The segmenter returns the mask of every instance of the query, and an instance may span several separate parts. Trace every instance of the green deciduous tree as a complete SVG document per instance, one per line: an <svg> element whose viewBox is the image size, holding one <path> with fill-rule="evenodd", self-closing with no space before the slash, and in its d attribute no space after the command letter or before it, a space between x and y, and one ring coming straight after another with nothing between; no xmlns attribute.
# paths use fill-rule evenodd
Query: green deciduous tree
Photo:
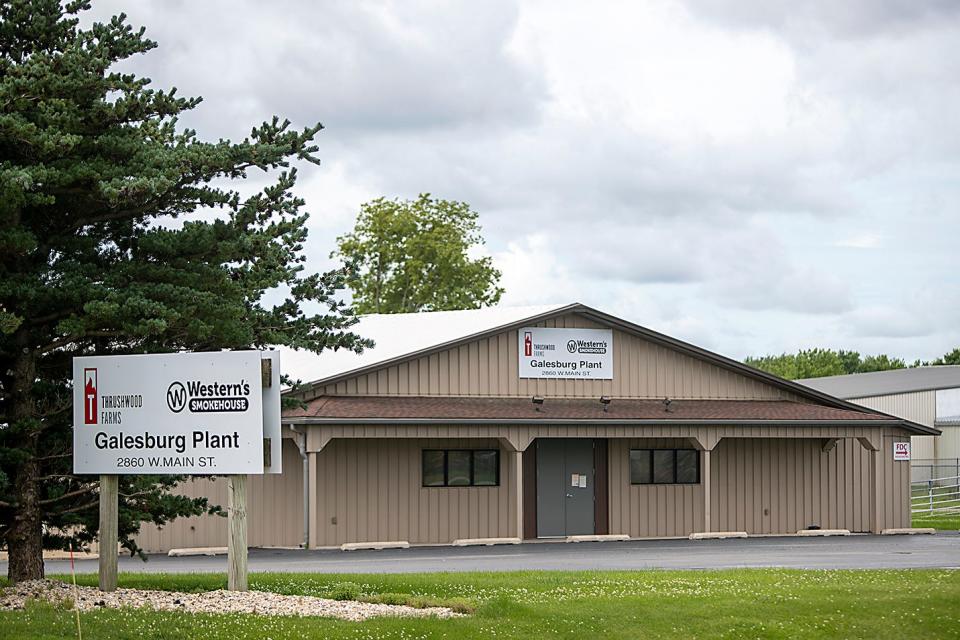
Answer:
<svg viewBox="0 0 960 640"><path fill-rule="evenodd" d="M748 357L743 361L749 365L787 379L800 379L890 370L924 366L960 365L960 348L955 349L939 358L929 362L918 359L909 365L902 358L894 358L884 354L862 356L857 351L850 351L815 348L808 350L801 350L794 354L769 355L758 357Z"/></svg>
<svg viewBox="0 0 960 640"><path fill-rule="evenodd" d="M500 275L489 257L470 258L470 250L484 243L477 220L478 216L466 203L432 198L427 194L422 194L414 201L379 199L363 204L353 231L337 239L338 250L332 256L343 258L357 269L348 284L353 293L355 309L361 313L393 313L480 308L498 302L504 290L498 287Z"/></svg>
<svg viewBox="0 0 960 640"><path fill-rule="evenodd" d="M348 330L356 318L335 296L346 280L344 271L313 275L304 270L302 250L306 232L302 201L291 194L297 173L287 165L293 159L316 162L312 141L321 125L295 130L279 119L257 126L243 142L204 142L177 125L176 116L200 102L148 86L150 80L112 71L113 64L156 46L121 17L80 29L76 15L89 7L85 1L15 0L0 3L0 541L9 551L9 578L19 580L43 576L41 544L63 547L69 539L81 544L96 536L97 486L95 479L71 474L71 363L73 356L289 345L318 352L328 348L362 349L363 342ZM131 536L144 520L157 523L210 508L202 501L169 495L178 477L124 476L121 483L120 541L135 551ZM280 169L275 184L246 199L225 185L252 170Z"/></svg>
<svg viewBox="0 0 960 640"><path fill-rule="evenodd" d="M795 354L770 355L759 357L748 357L743 361L749 365L787 379L799 379L906 368L906 364L902 359L892 358L886 355L862 356L856 351L834 350L818 348L802 350Z"/></svg>
<svg viewBox="0 0 960 640"><path fill-rule="evenodd" d="M929 364L934 366L941 365L960 365L960 348L956 348L931 362Z"/></svg>

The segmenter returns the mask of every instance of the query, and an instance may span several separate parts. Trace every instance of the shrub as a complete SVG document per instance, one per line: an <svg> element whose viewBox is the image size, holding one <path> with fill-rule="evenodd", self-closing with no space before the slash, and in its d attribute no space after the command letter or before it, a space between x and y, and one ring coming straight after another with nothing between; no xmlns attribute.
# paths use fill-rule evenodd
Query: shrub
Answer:
<svg viewBox="0 0 960 640"><path fill-rule="evenodd" d="M360 586L352 582L341 582L334 585L330 592L329 597L335 600L341 601L352 600L357 600L361 594L361 590Z"/></svg>

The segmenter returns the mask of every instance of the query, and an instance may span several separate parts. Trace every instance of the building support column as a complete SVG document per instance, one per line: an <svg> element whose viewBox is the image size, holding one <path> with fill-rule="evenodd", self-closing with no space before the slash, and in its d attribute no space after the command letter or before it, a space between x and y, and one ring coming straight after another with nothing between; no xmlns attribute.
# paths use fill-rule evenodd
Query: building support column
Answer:
<svg viewBox="0 0 960 640"><path fill-rule="evenodd" d="M702 452L703 460L702 481L704 493L704 532L712 532L711 521L711 449L704 449Z"/></svg>
<svg viewBox="0 0 960 640"><path fill-rule="evenodd" d="M308 512L307 516L308 528L308 548L315 548L319 545L318 510L318 452L312 450L308 455Z"/></svg>
<svg viewBox="0 0 960 640"><path fill-rule="evenodd" d="M871 533L880 534L883 528L882 518L883 512L882 499L883 499L881 466L882 462L880 458L881 453L879 449L874 449L869 451L870 491L870 499Z"/></svg>
<svg viewBox="0 0 960 640"><path fill-rule="evenodd" d="M880 534L883 528L883 502L884 498L883 483L883 471L882 446L884 433L881 429L867 437L858 437L859 442L869 453L869 506L870 528L871 533Z"/></svg>
<svg viewBox="0 0 960 640"><path fill-rule="evenodd" d="M516 537L522 541L524 537L523 492L523 451L513 451L511 454L514 461L513 465L515 477L514 497L515 503L516 527Z"/></svg>

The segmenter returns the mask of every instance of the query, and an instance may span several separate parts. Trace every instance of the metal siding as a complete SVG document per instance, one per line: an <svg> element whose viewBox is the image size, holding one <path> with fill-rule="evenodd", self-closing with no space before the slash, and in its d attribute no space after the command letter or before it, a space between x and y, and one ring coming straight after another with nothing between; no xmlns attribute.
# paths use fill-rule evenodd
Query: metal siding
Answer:
<svg viewBox="0 0 960 640"><path fill-rule="evenodd" d="M282 450L284 473L277 475L250 475L248 485L248 537L250 546L297 546L303 542L303 485L302 460L296 445L292 440L284 438ZM226 546L227 537L226 518L213 514L194 517L177 519L161 527L147 523L143 524L135 540L147 553L164 552L173 548ZM211 505L219 505L227 509L226 477L213 479L196 477L178 485L172 493L192 497L207 497Z"/></svg>
<svg viewBox="0 0 960 640"><path fill-rule="evenodd" d="M510 461L510 455L500 447L495 439L394 439L387 437L374 439L334 439L318 454L318 472L325 479L318 488L320 522L329 523L335 518L338 525L324 524L318 534L317 546L331 546L349 542L368 542L390 540L406 540L412 543L448 543L460 538L506 537L515 535L516 513L512 498L517 475ZM425 448L500 448L500 485L496 487L433 488L421 486L421 451ZM342 473L324 474L324 468L337 468ZM387 472L391 467L390 460L394 460L398 475Z"/></svg>
<svg viewBox="0 0 960 640"><path fill-rule="evenodd" d="M928 426L935 426L935 415L936 409L935 390L924 391L860 398L850 398L850 402ZM918 459L954 458L960 456L960 442L955 443L947 440L945 431L943 436L912 436L911 441L911 458Z"/></svg>
<svg viewBox="0 0 960 640"><path fill-rule="evenodd" d="M690 448L690 442L684 439L651 438L647 439L629 438L608 439L609 455L609 513L611 534L626 534L632 537L669 537L686 536L701 529L703 520L703 485L631 485L629 474L629 450L639 448Z"/></svg>
<svg viewBox="0 0 960 640"><path fill-rule="evenodd" d="M816 438L723 438L715 448L711 463L715 530L745 531L752 534L793 533L812 524L825 528L845 528L854 531L868 531L870 527L870 498L869 453L855 439L842 439L827 454L822 451L823 440ZM909 482L909 465L893 466L890 437L880 454L884 461L881 480L884 491L884 527L909 526L909 507L905 499Z"/></svg>
<svg viewBox="0 0 960 640"><path fill-rule="evenodd" d="M515 471L506 450L498 446L498 437L522 444L538 437L609 437L609 532L636 536L683 536L704 528L703 485L633 486L629 484L628 450L633 447L685 447L693 437L704 441L723 435L711 458L711 496L712 530L745 530L751 533L791 533L809 524L863 531L871 529L870 454L854 438L872 433L867 427L635 427L623 425L585 426L529 425L452 427L441 425L400 426L399 425L310 427L308 442L320 442L320 436L333 438L321 452L313 454L312 544L326 546L345 542L405 539L413 543L442 543L465 537L500 537L516 535ZM294 546L302 542L302 463L294 442L284 440L284 475L253 477L250 483L250 542L252 546ZM424 447L495 447L501 450L501 486L494 488L420 488L420 449ZM161 529L146 524L137 542L150 552L178 547L224 546L226 518L206 516L175 521ZM892 461L892 442L908 436L887 434L880 451L881 527L909 526L909 464ZM186 495L206 495L215 504L225 504L225 480L197 480L183 484L178 490ZM820 451L825 437L843 437L828 454Z"/></svg>
<svg viewBox="0 0 960 640"><path fill-rule="evenodd" d="M629 398L746 399L798 399L794 394L613 328L614 342L614 376L612 380L519 379L517 330L512 330L484 338L408 362L403 362L317 389L316 395L394 395L526 397L536 395L555 397L598 397L602 395ZM574 313L558 318L541 322L536 326L580 328L607 328Z"/></svg>

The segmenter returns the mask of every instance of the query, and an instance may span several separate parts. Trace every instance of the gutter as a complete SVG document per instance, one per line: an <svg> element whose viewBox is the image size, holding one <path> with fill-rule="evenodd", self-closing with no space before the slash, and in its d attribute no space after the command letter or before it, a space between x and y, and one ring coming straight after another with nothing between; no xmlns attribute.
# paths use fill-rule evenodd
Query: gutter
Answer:
<svg viewBox="0 0 960 640"><path fill-rule="evenodd" d="M310 524L309 513L309 460L306 449L306 443L307 437L305 431L301 431L293 424L288 424L291 430L296 436L296 443L302 460L303 492L303 537L302 548L309 549Z"/></svg>
<svg viewBox="0 0 960 640"><path fill-rule="evenodd" d="M713 425L732 426L818 426L822 427L839 426L892 426L901 427L927 435L940 435L940 430L920 425L906 424L902 419L862 420L776 420L708 419L687 420L683 419L553 419L545 418L519 419L515 418L503 419L471 418L344 418L322 417L284 417L284 422L292 425L331 424L358 425L378 425L391 424L412 425L435 424L466 425L585 425L682 426L709 426Z"/></svg>

